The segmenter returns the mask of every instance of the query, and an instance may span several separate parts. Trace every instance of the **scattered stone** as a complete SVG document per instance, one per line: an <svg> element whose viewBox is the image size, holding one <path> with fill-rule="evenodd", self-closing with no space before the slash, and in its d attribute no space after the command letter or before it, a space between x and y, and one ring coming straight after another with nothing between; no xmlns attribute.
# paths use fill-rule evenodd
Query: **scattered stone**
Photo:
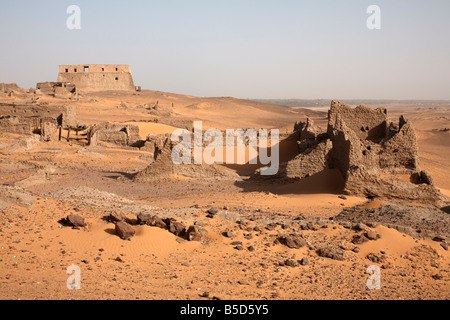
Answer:
<svg viewBox="0 0 450 320"><path fill-rule="evenodd" d="M318 230L317 225L316 227L313 223L309 222L305 225L300 225L301 230L309 230L316 231Z"/></svg>
<svg viewBox="0 0 450 320"><path fill-rule="evenodd" d="M353 250L353 252L358 253L360 252L360 248L359 247L355 247Z"/></svg>
<svg viewBox="0 0 450 320"><path fill-rule="evenodd" d="M228 230L224 232L223 235L228 238L230 238L234 237L234 234L230 231Z"/></svg>
<svg viewBox="0 0 450 320"><path fill-rule="evenodd" d="M152 215L148 213L141 213L137 216L138 224L143 225L150 225L150 221L152 217Z"/></svg>
<svg viewBox="0 0 450 320"><path fill-rule="evenodd" d="M436 274L432 275L432 278L435 280L440 280L444 277L443 276L439 274Z"/></svg>
<svg viewBox="0 0 450 320"><path fill-rule="evenodd" d="M121 239L126 240L127 240L134 236L135 232L135 231L132 226L131 226L125 222L121 221L120 221L116 223L115 228L116 233L118 234Z"/></svg>
<svg viewBox="0 0 450 320"><path fill-rule="evenodd" d="M347 197L343 195L339 195L338 198L345 200L347 200Z"/></svg>
<svg viewBox="0 0 450 320"><path fill-rule="evenodd" d="M432 240L438 242L444 242L446 240L445 237L438 235L439 236L435 236Z"/></svg>
<svg viewBox="0 0 450 320"><path fill-rule="evenodd" d="M242 242L240 241L235 241L231 242L231 245L242 245Z"/></svg>
<svg viewBox="0 0 450 320"><path fill-rule="evenodd" d="M239 251L243 250L243 247L241 245L237 245L236 247L235 245L235 249L239 250Z"/></svg>
<svg viewBox="0 0 450 320"><path fill-rule="evenodd" d="M266 229L270 231L275 229L277 226L277 224L275 223L271 223L267 225L266 224L265 229Z"/></svg>
<svg viewBox="0 0 450 320"><path fill-rule="evenodd" d="M205 233L206 230L202 229L197 226L190 226L186 232L187 239L190 241L201 241L204 239Z"/></svg>
<svg viewBox="0 0 450 320"><path fill-rule="evenodd" d="M180 237L184 237L186 233L186 227L183 223L175 221L170 221L169 230L169 232L173 233L175 235Z"/></svg>
<svg viewBox="0 0 450 320"><path fill-rule="evenodd" d="M309 264L309 259L307 258L303 258L300 260L300 264L304 266L305 266Z"/></svg>
<svg viewBox="0 0 450 320"><path fill-rule="evenodd" d="M317 250L317 254L322 257L330 258L335 260L339 260L341 261L345 260L343 250L335 247L325 247Z"/></svg>
<svg viewBox="0 0 450 320"><path fill-rule="evenodd" d="M114 259L115 261L123 263L125 261L120 258L122 257L117 256L119 257L117 257Z"/></svg>
<svg viewBox="0 0 450 320"><path fill-rule="evenodd" d="M367 231L365 235L366 235L366 237L370 240L377 240L379 237L379 235L374 232L375 231L370 230L368 231Z"/></svg>
<svg viewBox="0 0 450 320"><path fill-rule="evenodd" d="M358 231L366 231L367 229L367 228L364 224L360 223L356 223L358 224L354 224L352 228L353 230Z"/></svg>
<svg viewBox="0 0 450 320"><path fill-rule="evenodd" d="M203 221L199 220L197 221L195 221L194 225L202 227L206 226L205 225L205 223Z"/></svg>
<svg viewBox="0 0 450 320"><path fill-rule="evenodd" d="M252 252L256 249L252 246L250 246L246 249L248 249L248 251Z"/></svg>
<svg viewBox="0 0 450 320"><path fill-rule="evenodd" d="M249 285L249 283L243 280L240 280L236 282L239 284L244 285Z"/></svg>
<svg viewBox="0 0 450 320"><path fill-rule="evenodd" d="M293 259L288 259L287 260L286 259L284 263L286 266L293 267L297 267L299 266L297 262Z"/></svg>
<svg viewBox="0 0 450 320"><path fill-rule="evenodd" d="M277 239L279 242L280 243L286 245L287 247L297 249L302 247L306 245L306 242L301 236L294 234L286 236L277 238Z"/></svg>
<svg viewBox="0 0 450 320"><path fill-rule="evenodd" d="M385 256L381 254L370 253L365 257L369 260L374 263L384 263L386 261L386 257Z"/></svg>
<svg viewBox="0 0 450 320"><path fill-rule="evenodd" d="M126 218L124 214L120 212L113 212L108 215L106 220L111 223L115 223L119 221L124 221Z"/></svg>
<svg viewBox="0 0 450 320"><path fill-rule="evenodd" d="M62 223L67 225L72 226L75 228L86 227L86 224L83 218L77 215L71 214L70 214L65 218L67 219L63 219Z"/></svg>
<svg viewBox="0 0 450 320"><path fill-rule="evenodd" d="M367 242L369 239L364 235L354 235L351 242L354 244L361 244Z"/></svg>
<svg viewBox="0 0 450 320"><path fill-rule="evenodd" d="M449 250L449 246L447 242L444 242L440 243L441 247L445 249L447 252Z"/></svg>

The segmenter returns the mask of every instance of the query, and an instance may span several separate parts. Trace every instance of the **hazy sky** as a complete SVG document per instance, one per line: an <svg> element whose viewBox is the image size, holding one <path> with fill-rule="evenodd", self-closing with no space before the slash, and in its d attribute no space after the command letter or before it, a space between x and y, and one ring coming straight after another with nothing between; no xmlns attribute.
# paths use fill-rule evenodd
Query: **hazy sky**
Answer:
<svg viewBox="0 0 450 320"><path fill-rule="evenodd" d="M450 0L277 0L220 0L92 1L70 0L38 1L2 0L0 8L0 82L15 82L25 88L34 87L39 81L56 81L59 64L130 64L135 83L147 89L202 96L232 96L242 98L258 98L413 99L450 99ZM81 30L70 30L66 27L67 7L74 4L81 8ZM369 5L378 5L381 9L381 30L369 30L365 24L369 16L366 12Z"/></svg>

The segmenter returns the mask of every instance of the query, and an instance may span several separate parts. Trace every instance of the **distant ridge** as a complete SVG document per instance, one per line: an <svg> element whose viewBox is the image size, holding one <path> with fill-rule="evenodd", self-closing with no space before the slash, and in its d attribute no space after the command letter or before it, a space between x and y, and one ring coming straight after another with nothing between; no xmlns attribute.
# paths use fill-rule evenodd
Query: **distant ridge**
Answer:
<svg viewBox="0 0 450 320"><path fill-rule="evenodd" d="M378 99L341 99L340 102L350 105L377 105L398 104L409 105L409 104L417 106L418 105L448 106L450 106L450 100L400 100ZM284 106L292 108L302 107L303 108L309 108L329 106L332 99L246 99L246 100L264 103Z"/></svg>

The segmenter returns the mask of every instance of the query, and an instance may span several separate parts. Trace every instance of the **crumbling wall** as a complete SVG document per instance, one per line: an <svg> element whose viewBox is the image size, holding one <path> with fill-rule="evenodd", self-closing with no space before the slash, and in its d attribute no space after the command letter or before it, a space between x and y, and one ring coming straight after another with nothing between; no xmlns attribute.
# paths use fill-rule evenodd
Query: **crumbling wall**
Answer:
<svg viewBox="0 0 450 320"><path fill-rule="evenodd" d="M4 93L8 93L12 91L24 91L15 83L0 83L0 92Z"/></svg>
<svg viewBox="0 0 450 320"><path fill-rule="evenodd" d="M59 126L63 128L72 128L78 126L75 105L70 104L66 105L56 105L45 103L39 104L24 102L0 103L0 132L6 132L24 134L40 133L45 139L49 141Z"/></svg>
<svg viewBox="0 0 450 320"><path fill-rule="evenodd" d="M31 134L33 129L32 130L32 125L31 121L23 121L18 117L7 115L5 116L0 116L0 132L5 132L21 134Z"/></svg>
<svg viewBox="0 0 450 320"><path fill-rule="evenodd" d="M72 83L66 82L39 82L41 83L37 83L36 88L41 93L45 94L52 95L55 97L65 97L70 96L76 93L76 85Z"/></svg>
<svg viewBox="0 0 450 320"><path fill-rule="evenodd" d="M239 180L239 176L234 172L230 170L213 165L181 164L174 164L172 158L172 151L177 143L172 142L170 134L163 134L149 137L144 147L140 149L154 153L154 161L148 165L145 169L135 175L133 180L140 181L147 181L175 175L183 176L192 178L213 179L224 179Z"/></svg>
<svg viewBox="0 0 450 320"><path fill-rule="evenodd" d="M131 146L139 141L140 141L139 127L136 125L125 124L127 125L108 123L110 122L105 122L95 126L91 129L90 136L90 145L96 145L100 141L117 145L124 146Z"/></svg>
<svg viewBox="0 0 450 320"><path fill-rule="evenodd" d="M294 159L280 165L280 170L276 178L303 178L317 173L326 169L336 169L340 171L345 181L344 193L360 196L368 196L414 200L432 203L442 200L444 196L433 186L432 179L427 173L420 170L418 159L418 148L415 132L411 124L401 116L397 125L388 122L386 109L380 108L375 110L364 106L353 108L333 100L328 115L328 124L326 132L315 127L311 121L296 123L294 127L295 132L294 136L298 136L299 154ZM409 182L395 177L397 174L410 175Z"/></svg>

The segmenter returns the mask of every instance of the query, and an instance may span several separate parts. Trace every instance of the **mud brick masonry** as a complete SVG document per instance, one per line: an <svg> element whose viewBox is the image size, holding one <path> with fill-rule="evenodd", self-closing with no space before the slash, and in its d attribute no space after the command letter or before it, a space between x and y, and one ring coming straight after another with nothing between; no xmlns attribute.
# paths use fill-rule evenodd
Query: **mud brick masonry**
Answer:
<svg viewBox="0 0 450 320"><path fill-rule="evenodd" d="M90 65L61 65L58 77L58 82L67 82L75 84L77 88L86 89L86 88L100 90L136 90L129 65Z"/></svg>

